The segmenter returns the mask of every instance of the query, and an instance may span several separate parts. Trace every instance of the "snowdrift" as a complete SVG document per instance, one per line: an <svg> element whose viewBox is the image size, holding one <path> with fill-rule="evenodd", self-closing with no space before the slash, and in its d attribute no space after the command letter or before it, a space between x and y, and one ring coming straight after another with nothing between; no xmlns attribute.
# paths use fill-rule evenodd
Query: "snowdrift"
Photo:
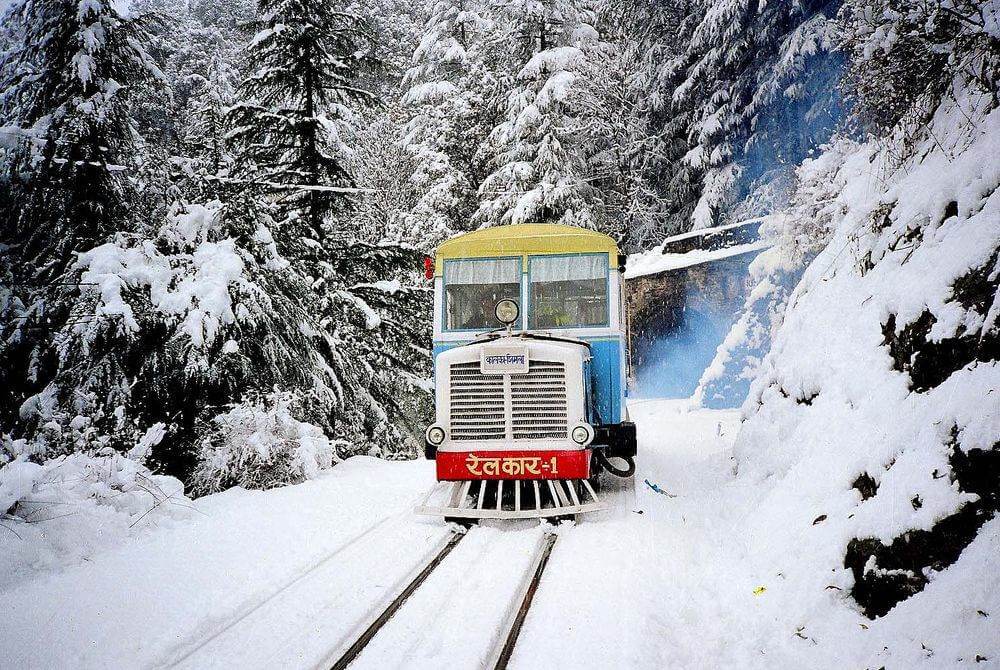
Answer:
<svg viewBox="0 0 1000 670"><path fill-rule="evenodd" d="M772 308L773 341L743 408L745 423L735 445L737 476L761 497L745 520L749 553L759 565L772 567L781 591L772 599L774 617L797 624L794 634L806 641L799 653L829 662L835 649L838 667L940 667L1000 659L996 620L1000 613L1000 520L995 518L1000 488L1000 304L997 293L1000 270L1000 112L983 107L986 101L969 97L942 105L912 159L897 165L889 148L842 143L801 168L798 200L784 218L780 245L762 256L756 298L780 296L778 277L803 273L783 312ZM856 621L857 610L872 622Z"/></svg>

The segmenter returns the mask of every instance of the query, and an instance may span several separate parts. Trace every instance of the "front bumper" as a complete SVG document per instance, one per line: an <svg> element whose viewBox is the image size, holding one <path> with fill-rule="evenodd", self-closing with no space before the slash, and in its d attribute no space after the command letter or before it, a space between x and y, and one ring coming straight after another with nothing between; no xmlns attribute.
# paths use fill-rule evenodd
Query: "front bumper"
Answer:
<svg viewBox="0 0 1000 670"><path fill-rule="evenodd" d="M590 448L569 450L519 450L460 452L436 451L437 480L441 481L494 480L587 479L590 475Z"/></svg>

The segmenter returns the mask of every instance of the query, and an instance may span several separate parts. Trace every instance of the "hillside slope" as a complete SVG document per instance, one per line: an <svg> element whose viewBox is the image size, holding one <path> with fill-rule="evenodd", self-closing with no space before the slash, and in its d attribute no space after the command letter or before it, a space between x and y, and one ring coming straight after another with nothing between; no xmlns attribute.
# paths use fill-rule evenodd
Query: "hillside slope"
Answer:
<svg viewBox="0 0 1000 670"><path fill-rule="evenodd" d="M870 642L843 639L841 667L891 667L914 667L922 661L935 668L1000 658L996 621L1000 614L1000 520L993 518L1000 502L1000 303L997 296L1000 271L1000 113L984 98L969 97L942 105L910 159L898 164L888 147L842 143L802 168L797 203L785 217L781 251L787 259L820 239L826 246L809 264L792 294L744 408L745 422L736 444L738 479L759 490L760 504L747 520L750 553L779 570L782 588L800 594L783 604L800 613L805 637L844 637L843 609L820 607L834 597L877 622L857 628ZM787 272L789 266L774 262L775 272Z"/></svg>

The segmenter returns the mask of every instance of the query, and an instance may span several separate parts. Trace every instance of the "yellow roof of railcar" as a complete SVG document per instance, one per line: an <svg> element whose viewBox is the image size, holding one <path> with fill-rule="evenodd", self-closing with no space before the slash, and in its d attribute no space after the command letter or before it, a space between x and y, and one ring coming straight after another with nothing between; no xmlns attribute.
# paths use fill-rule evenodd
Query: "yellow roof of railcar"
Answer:
<svg viewBox="0 0 1000 670"><path fill-rule="evenodd" d="M440 275L443 270L443 261L450 259L519 256L530 254L608 253L617 256L618 248L612 237L590 230L569 225L529 223L490 227L459 235L441 244L437 250L435 268L436 274Z"/></svg>

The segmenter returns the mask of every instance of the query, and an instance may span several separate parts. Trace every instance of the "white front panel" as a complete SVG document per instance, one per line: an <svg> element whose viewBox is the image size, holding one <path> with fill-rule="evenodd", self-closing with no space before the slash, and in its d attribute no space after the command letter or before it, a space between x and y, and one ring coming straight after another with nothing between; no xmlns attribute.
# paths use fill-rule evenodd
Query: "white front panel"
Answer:
<svg viewBox="0 0 1000 670"><path fill-rule="evenodd" d="M523 338L501 338L496 340L458 347L438 355L436 363L436 423L446 429L447 436L439 451L494 451L519 449L580 449L568 436L572 427L586 419L584 365L588 352L586 345L569 342L541 342ZM525 351L528 355L528 372L501 372L494 374L483 363L489 351Z"/></svg>

